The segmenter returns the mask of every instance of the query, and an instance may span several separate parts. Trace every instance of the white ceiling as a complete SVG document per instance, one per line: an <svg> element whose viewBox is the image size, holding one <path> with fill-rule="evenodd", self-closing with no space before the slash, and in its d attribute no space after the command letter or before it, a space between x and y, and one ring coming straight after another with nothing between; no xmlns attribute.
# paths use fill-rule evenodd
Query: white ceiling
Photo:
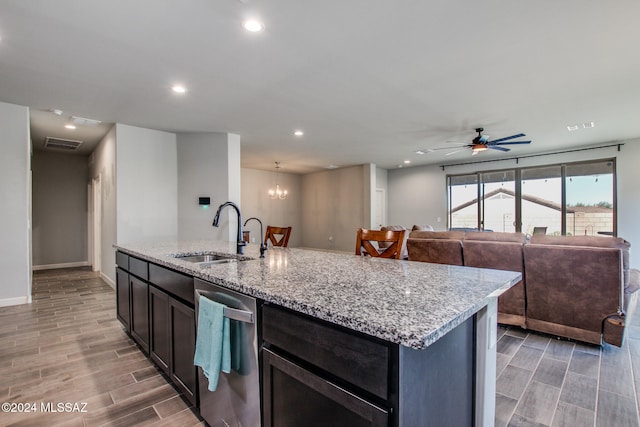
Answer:
<svg viewBox="0 0 640 427"><path fill-rule="evenodd" d="M597 1L593 0L406 0L402 1L364 0L335 1L263 0L55 0L1 0L0 9L0 101L29 106L33 114L33 135L46 135L76 139L71 132L43 118L51 108L63 110L62 121L72 115L175 132L232 132L242 136L242 167L270 170L280 160L283 172L303 173L334 165L372 163L391 169L409 159L412 165L471 161L469 150L445 157L446 149L419 156L415 150L446 146L448 140L471 141L479 125L495 139L521 132L534 142L527 146L514 146L510 153L484 152L472 160L520 155L615 142L640 136L640 25L640 3L636 0ZM240 28L243 18L258 15L267 25L263 33L251 34ZM595 128L568 132L567 125L595 121ZM171 92L170 87L179 81L189 89L182 97ZM302 139L291 135L296 128L305 130Z"/></svg>

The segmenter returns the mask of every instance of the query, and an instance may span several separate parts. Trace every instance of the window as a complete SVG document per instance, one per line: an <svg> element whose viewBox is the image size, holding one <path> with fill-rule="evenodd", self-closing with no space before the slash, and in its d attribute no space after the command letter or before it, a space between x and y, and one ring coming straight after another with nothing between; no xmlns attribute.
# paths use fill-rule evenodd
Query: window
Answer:
<svg viewBox="0 0 640 427"><path fill-rule="evenodd" d="M478 177L476 173L471 175L464 175L448 177L449 187L448 185L449 203L449 229L472 229L478 227Z"/></svg>
<svg viewBox="0 0 640 427"><path fill-rule="evenodd" d="M490 171L461 175L447 176L449 200L449 229L479 229L489 231L523 232L527 234L582 235L616 235L615 196L615 161L611 159L594 161L495 171Z"/></svg>
<svg viewBox="0 0 640 427"><path fill-rule="evenodd" d="M613 192L614 184L613 161L607 161L594 163L584 163L566 166L566 176L565 180L566 190L566 235L614 235L614 203Z"/></svg>
<svg viewBox="0 0 640 427"><path fill-rule="evenodd" d="M521 231L526 234L531 234L535 231L540 230L546 234L553 234L558 235L562 234L562 166L550 166L548 167L529 168L521 170L521 213L522 222Z"/></svg>

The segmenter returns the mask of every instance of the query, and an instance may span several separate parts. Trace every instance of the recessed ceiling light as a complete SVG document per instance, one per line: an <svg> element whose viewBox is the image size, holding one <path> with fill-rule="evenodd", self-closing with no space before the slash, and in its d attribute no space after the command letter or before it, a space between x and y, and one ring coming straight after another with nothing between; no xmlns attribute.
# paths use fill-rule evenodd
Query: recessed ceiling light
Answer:
<svg viewBox="0 0 640 427"><path fill-rule="evenodd" d="M409 160L404 160L404 164L409 164L412 162Z"/></svg>
<svg viewBox="0 0 640 427"><path fill-rule="evenodd" d="M592 128L596 125L595 124L594 122L586 122L582 124L584 129L590 128Z"/></svg>
<svg viewBox="0 0 640 427"><path fill-rule="evenodd" d="M76 129L76 126L72 124L66 124L64 127L68 129L72 129L70 130Z"/></svg>
<svg viewBox="0 0 640 427"><path fill-rule="evenodd" d="M263 30L265 25L261 22L257 20L253 19L250 19L243 22L242 25L245 30L252 32L259 32Z"/></svg>
<svg viewBox="0 0 640 427"><path fill-rule="evenodd" d="M335 169L339 168L339 166L331 164L327 166L326 165L326 169Z"/></svg>
<svg viewBox="0 0 640 427"><path fill-rule="evenodd" d="M568 131L572 132L573 131L578 130L579 126L577 124L575 125L571 125L567 126Z"/></svg>
<svg viewBox="0 0 640 427"><path fill-rule="evenodd" d="M174 85L172 88L173 91L181 94L186 93L186 87L182 85Z"/></svg>
<svg viewBox="0 0 640 427"><path fill-rule="evenodd" d="M414 153L421 155L427 154L426 153L426 152L422 150L418 150Z"/></svg>
<svg viewBox="0 0 640 427"><path fill-rule="evenodd" d="M298 137L305 135L303 134L305 133L301 130L296 130L295 132L294 130L294 135Z"/></svg>
<svg viewBox="0 0 640 427"><path fill-rule="evenodd" d="M403 168L403 166L404 165L400 164L396 167L401 168Z"/></svg>

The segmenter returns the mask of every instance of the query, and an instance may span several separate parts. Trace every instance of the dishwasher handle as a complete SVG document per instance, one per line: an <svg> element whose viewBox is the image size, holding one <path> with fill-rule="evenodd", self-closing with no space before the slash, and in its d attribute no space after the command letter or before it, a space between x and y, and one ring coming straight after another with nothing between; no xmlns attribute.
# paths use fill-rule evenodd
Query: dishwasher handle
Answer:
<svg viewBox="0 0 640 427"><path fill-rule="evenodd" d="M255 323L254 322L254 316L253 312L245 310L237 309L225 306L223 310L223 315L229 319L251 324ZM196 290L196 296L198 299L202 296L207 297L207 291ZM211 299L214 301L216 299Z"/></svg>
<svg viewBox="0 0 640 427"><path fill-rule="evenodd" d="M239 321L252 324L254 323L254 318L253 313L249 311L236 309L225 307L223 311L224 316L230 319Z"/></svg>

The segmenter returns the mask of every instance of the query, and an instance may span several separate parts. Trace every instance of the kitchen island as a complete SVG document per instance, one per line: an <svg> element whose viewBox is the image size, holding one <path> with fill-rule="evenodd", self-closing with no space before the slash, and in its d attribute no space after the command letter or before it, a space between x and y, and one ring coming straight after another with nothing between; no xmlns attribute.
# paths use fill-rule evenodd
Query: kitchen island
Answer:
<svg viewBox="0 0 640 427"><path fill-rule="evenodd" d="M402 427L438 425L438 420L459 421L469 425L492 425L494 420L496 312L497 297L521 279L520 273L355 256L351 254L291 248L269 248L264 259L259 258L258 245L248 245L244 256L235 256L235 243L203 241L116 245L118 252L189 277L200 279L255 298L261 303L260 317L263 382L264 425L280 425L286 422L273 421L281 407L277 378L270 375L284 359L292 360L296 369L281 368L302 380L311 376L295 374L300 368L322 379L318 382L313 377L307 386L331 384L339 393L320 390L326 397L355 396L355 403L346 405L356 412L363 401L376 409L365 416L369 422L361 425L384 425ZM358 348L322 353L333 344L319 342L333 339L348 348L352 341L371 346L363 349L362 360L374 360L363 371L359 361L345 354ZM196 254L216 254L234 257L238 261L207 265L194 264L179 257ZM360 377L380 378L380 382L371 384Z"/></svg>

